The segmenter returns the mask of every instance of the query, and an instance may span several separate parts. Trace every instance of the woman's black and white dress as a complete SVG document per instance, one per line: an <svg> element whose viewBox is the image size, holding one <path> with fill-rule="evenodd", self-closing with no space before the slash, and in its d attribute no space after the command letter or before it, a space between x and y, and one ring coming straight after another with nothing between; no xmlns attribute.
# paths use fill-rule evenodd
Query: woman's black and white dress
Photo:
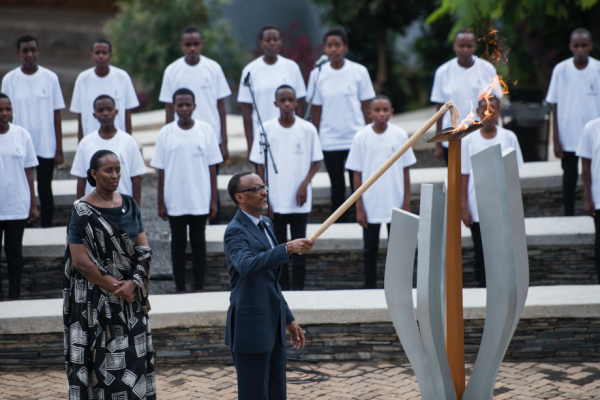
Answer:
<svg viewBox="0 0 600 400"><path fill-rule="evenodd" d="M151 249L146 246L134 246L138 233L143 232L140 210L130 196L123 195L123 206L106 209L95 207L83 201L76 202L69 220L63 282L64 302L64 341L67 373L69 386L69 396L70 400L98 399L115 400L156 399L156 391L152 339L148 315L150 308L148 297L148 282L150 271ZM104 276L109 275L119 280L132 280L137 286L135 299L131 304L119 298L112 292L93 284L83 277L73 265L69 243L82 243L92 261Z"/></svg>

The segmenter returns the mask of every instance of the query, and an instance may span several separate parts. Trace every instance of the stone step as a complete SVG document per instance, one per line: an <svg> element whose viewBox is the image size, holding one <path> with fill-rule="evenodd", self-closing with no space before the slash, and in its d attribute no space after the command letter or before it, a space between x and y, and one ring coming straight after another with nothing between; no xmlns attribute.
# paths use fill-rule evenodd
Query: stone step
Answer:
<svg viewBox="0 0 600 400"><path fill-rule="evenodd" d="M561 215L562 211L562 169L559 161L551 162L533 162L524 164L524 168L520 171L525 213L526 217ZM421 184L434 184L440 188L447 175L447 168L422 168L410 170L411 182L411 208L412 212L418 212ZM313 191L313 221L318 222L322 221L331 213L330 206L330 181L327 173L321 172L315 175L312 181ZM69 180L53 181L53 188L56 207L69 207L76 199L76 179ZM217 182L223 218L228 221L236 211L236 207L230 198L226 187L232 176L228 175L218 175ZM349 182L345 173L347 197L351 194ZM579 179L578 198L582 196L582 181ZM140 133L136 138L139 142L145 139ZM154 173L153 169L149 168L149 172Z"/></svg>
<svg viewBox="0 0 600 400"><path fill-rule="evenodd" d="M553 218L525 218L527 236L531 286L576 284L587 285L598 282L594 262L593 246L595 234L593 220L589 217L557 217ZM310 290L355 289L364 287L362 227L355 223L345 224L335 224L316 241L314 250L307 254L305 289ZM42 229L26 229L24 239L24 259L22 289L22 298L60 298L66 236L66 227ZM223 247L224 225L206 226L207 252L206 275L204 286L205 291L216 291L229 290L229 280ZM167 231L165 235L150 235L149 243L156 255L151 267L154 274L166 274L172 271L170 256L170 237ZM478 287L474 276L474 254L469 229L462 227L463 287ZM387 230L382 229L377 265L378 283L382 286L387 246ZM157 294L175 293L174 281L153 281L150 293ZM186 282L188 288L193 288L193 270L191 253L188 245ZM319 224L308 224L307 235L315 231ZM413 283L417 282L415 273Z"/></svg>
<svg viewBox="0 0 600 400"><path fill-rule="evenodd" d="M595 234L593 218L581 216L582 217L556 217L526 218L525 222L527 237L528 246L550 246L557 245L564 246L593 245ZM59 257L63 255L66 235L66 227L55 227L51 228L26 228L23 243L23 251L24 257ZM363 242L363 230L357 223L333 224L315 243L314 252L322 252L362 250ZM206 246L207 254L219 255L224 253L223 238L227 225L206 225ZM471 230L462 224L462 240L463 248L472 248ZM380 237L380 249L387 249L387 230L382 228ZM307 237L316 231L320 224L307 224Z"/></svg>
<svg viewBox="0 0 600 400"><path fill-rule="evenodd" d="M284 294L287 302L299 324L345 324L391 322L383 289L372 290L308 291L289 291ZM229 305L229 292L207 292L182 295L150 295L152 309L150 313L153 329L224 326ZM600 316L600 284L599 285L577 286L530 287L522 319L552 318L587 318ZM63 332L62 298L48 300L25 300L0 303L0 334L23 334ZM464 319L485 319L486 289L463 289ZM416 305L416 289L413 289L413 301Z"/></svg>
<svg viewBox="0 0 600 400"><path fill-rule="evenodd" d="M289 357L315 361L336 360L408 361L391 320L383 289L355 290L285 292L285 298L297 321L305 332L306 346L298 351L288 347ZM600 348L597 337L600 330L600 296L599 286L578 286L530 287L521 318L504 357L504 361L544 360L556 362L578 360L597 361ZM159 366L187 365L213 363L231 363L230 347L224 345L226 316L229 305L229 291L180 295L151 295L150 323L152 328L155 363ZM3 368L44 368L64 365L63 346L63 299L0 302L0 357ZM486 294L485 289L464 289L462 294L466 350L465 357L467 362L475 362L485 322ZM413 304L416 304L416 292L413 288Z"/></svg>

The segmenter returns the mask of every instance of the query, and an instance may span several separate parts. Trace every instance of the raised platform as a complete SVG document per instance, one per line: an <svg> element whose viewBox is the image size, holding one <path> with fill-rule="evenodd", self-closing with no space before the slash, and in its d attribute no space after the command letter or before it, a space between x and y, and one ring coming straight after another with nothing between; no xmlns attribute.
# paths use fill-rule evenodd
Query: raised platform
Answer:
<svg viewBox="0 0 600 400"><path fill-rule="evenodd" d="M525 215L526 217L559 216L563 214L562 193L562 171L560 162L540 162L526 163L520 173ZM322 222L331 214L330 199L330 181L327 173L321 172L316 174L312 181L313 189L313 209L312 218L313 222ZM411 182L411 210L418 214L420 197L420 186L424 183L434 184L440 187L447 176L447 168L421 168L410 170ZM70 208L76 198L76 179L71 180L53 181L53 192L57 209ZM222 219L229 221L237 209L228 194L227 185L232 176L219 174L217 182L222 210ZM580 179L577 193L578 209L583 207L583 188L582 183ZM66 218L58 216L56 224L66 225ZM347 195L352 194L348 180L346 186ZM62 210L61 216L68 215L68 210Z"/></svg>
<svg viewBox="0 0 600 400"><path fill-rule="evenodd" d="M288 356L314 360L375 359L407 359L393 327L382 290L354 290L350 291L305 292L286 292L285 297L298 322L306 331L307 347L298 351L288 350ZM600 360L600 286L595 286L530 287L525 310L504 360ZM230 361L229 348L224 345L224 331L229 293L218 292L184 295L151 295L152 310L150 316L157 365L187 364ZM25 368L64 365L63 346L62 299L38 301L0 302L0 368ZM484 288L463 290L467 361L473 361L479 346L484 321L486 300ZM416 301L416 290L412 296Z"/></svg>
<svg viewBox="0 0 600 400"><path fill-rule="evenodd" d="M576 284L589 285L598 282L594 265L593 248L595 233L593 221L590 217L556 217L552 218L529 218L525 220L527 235L531 282L531 286ZM357 224L335 224L316 242L314 250L307 254L306 290L355 289L364 287L362 228ZM66 240L66 227L43 229L26 229L24 240L24 269L22 285L22 298L57 298L62 296L61 287L64 249ZM205 285L206 291L220 291L229 290L229 280L223 248L224 225L206 226L207 252L207 263ZM465 287L476 287L473 272L474 256L469 229L463 227L462 235L463 249L463 279ZM387 231L382 228L378 266L379 287L383 286L383 272L387 250ZM170 243L167 238L160 241L150 241L151 248L169 255ZM192 288L192 265L188 263L188 288ZM313 233L319 224L308 224L307 235ZM161 271L170 270L170 265L161 266ZM171 293L160 288L157 293Z"/></svg>

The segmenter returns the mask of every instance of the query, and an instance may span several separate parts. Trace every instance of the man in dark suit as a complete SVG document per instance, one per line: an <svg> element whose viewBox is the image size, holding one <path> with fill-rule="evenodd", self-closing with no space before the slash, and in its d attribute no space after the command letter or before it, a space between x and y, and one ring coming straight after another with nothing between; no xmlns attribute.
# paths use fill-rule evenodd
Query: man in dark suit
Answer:
<svg viewBox="0 0 600 400"><path fill-rule="evenodd" d="M296 322L282 294L279 280L282 266L291 261L291 255L295 253L302 254L312 249L313 241L306 239L299 239L283 244L277 244L271 220L261 213L267 210L267 187L258 175L248 172L233 175L228 185L229 195L240 208L226 229L224 237L225 254L230 277L231 293L227 318L225 344L230 346L238 378L238 398L242 400L280 400L286 398L286 379L285 375L286 359L286 327L289 332L294 350L304 346L305 340L302 330Z"/></svg>

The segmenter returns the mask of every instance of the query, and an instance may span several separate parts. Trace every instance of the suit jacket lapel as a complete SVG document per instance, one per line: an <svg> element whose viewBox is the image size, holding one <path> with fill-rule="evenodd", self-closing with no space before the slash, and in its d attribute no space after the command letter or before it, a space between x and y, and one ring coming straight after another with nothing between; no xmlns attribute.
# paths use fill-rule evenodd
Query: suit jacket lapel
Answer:
<svg viewBox="0 0 600 400"><path fill-rule="evenodd" d="M267 250L272 248L267 238L253 221L239 208L237 214L238 219L247 227L249 232L263 244Z"/></svg>

